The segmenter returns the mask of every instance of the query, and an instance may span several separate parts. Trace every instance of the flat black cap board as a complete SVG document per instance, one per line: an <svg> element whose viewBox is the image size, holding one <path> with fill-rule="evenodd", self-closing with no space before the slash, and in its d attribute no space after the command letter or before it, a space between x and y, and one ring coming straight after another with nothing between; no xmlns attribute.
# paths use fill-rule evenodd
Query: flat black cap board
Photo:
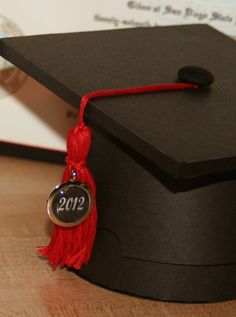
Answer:
<svg viewBox="0 0 236 317"><path fill-rule="evenodd" d="M234 42L230 39L207 26L192 26L166 27L161 28L91 32L47 35L4 39L1 42L1 54L34 78L74 106L78 106L82 95L95 90L124 87L130 87L156 83L168 83L176 80L178 70L187 65L196 65L210 70L216 79L214 86L214 95L211 89L201 92L171 93L149 94L141 96L117 97L104 100L97 100L92 102L93 106L88 109L89 117L101 127L143 155L162 170L176 178L181 177L185 178L235 169L236 163L236 128L234 120L236 114L235 103L235 82L234 69L236 65L235 54L236 50ZM227 103L227 111L222 107Z"/></svg>
<svg viewBox="0 0 236 317"><path fill-rule="evenodd" d="M52 91L77 108L84 94L97 90L123 88L155 84L171 83L177 80L177 72L185 66L198 67L208 70L216 78L212 86L193 90L160 92L138 95L103 98L91 101L86 112L88 122L93 128L93 139L89 162L97 187L98 231L90 263L77 273L94 282L115 290L156 299L186 302L208 302L236 298L236 105L236 42L206 25L162 27L44 35L1 39L0 44L0 54ZM212 80L211 76L202 78L202 86ZM178 77L186 79L186 71L181 72Z"/></svg>

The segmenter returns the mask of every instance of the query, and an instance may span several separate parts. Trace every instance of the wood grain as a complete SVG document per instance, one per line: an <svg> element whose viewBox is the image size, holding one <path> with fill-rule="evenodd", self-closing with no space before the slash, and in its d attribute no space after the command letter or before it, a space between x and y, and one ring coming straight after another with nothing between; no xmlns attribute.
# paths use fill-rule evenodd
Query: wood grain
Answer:
<svg viewBox="0 0 236 317"><path fill-rule="evenodd" d="M182 317L236 317L236 301L232 301L213 304L178 304L153 301L125 295L109 291L89 283L65 269L52 270L45 259L39 258L35 251L37 245L44 245L48 242L51 228L45 209L45 204L48 193L60 180L63 167L56 165L6 157L0 157L0 199L1 203L0 214L0 317L10 317L14 316L31 317L65 316L70 317L108 317L112 316L123 317L135 316Z"/></svg>

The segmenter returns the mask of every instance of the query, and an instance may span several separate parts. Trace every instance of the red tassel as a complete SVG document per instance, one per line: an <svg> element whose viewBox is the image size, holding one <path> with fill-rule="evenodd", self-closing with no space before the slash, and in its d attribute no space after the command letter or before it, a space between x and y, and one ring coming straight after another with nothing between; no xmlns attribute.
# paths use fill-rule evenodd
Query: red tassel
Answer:
<svg viewBox="0 0 236 317"><path fill-rule="evenodd" d="M62 266L73 267L76 269L80 269L83 263L87 264L89 260L96 233L97 215L96 200L87 219L77 226L68 228L57 225L54 225L54 227L51 241L47 247L39 248L39 252L43 255L47 257L54 269L59 265ZM96 187L92 176L86 164L87 158L91 143L91 129L82 123L69 131L67 142L67 151L68 155L66 159L67 165L63 177L63 182L69 180L72 170L76 172L78 180L89 185L95 198L96 196Z"/></svg>
<svg viewBox="0 0 236 317"><path fill-rule="evenodd" d="M79 123L77 127L71 129L68 135L67 146L68 155L66 159L67 165L63 177L63 182L67 181L70 179L72 171L75 171L78 179L80 181L87 184L90 188L95 198L96 194L96 190L92 175L87 167L87 157L91 143L91 129L84 124L84 111L90 99L94 98L107 97L115 95L121 95L134 94L167 90L171 90L194 89L199 87L193 84L179 83L168 84L145 86L130 88L106 90L93 92L84 96L81 101L79 116ZM76 269L80 269L83 263L87 264L89 260L93 245L96 233L97 216L96 199L94 199L94 203L91 212L85 221L74 227L62 227L58 225L54 225L54 227L51 241L47 247L39 247L39 253L47 257L54 269L59 265L61 266L73 267Z"/></svg>

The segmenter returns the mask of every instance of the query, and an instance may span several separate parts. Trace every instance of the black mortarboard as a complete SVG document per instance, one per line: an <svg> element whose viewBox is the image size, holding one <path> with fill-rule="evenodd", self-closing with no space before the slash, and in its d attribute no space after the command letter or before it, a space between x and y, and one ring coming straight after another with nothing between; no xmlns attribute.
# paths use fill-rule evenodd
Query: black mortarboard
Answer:
<svg viewBox="0 0 236 317"><path fill-rule="evenodd" d="M93 128L93 139L89 163L97 185L97 201L99 216L98 231L90 263L79 272L85 278L112 289L147 297L173 301L204 302L235 298L236 294L236 251L236 197L235 193L236 185L236 92L235 88L236 76L236 44L233 40L205 25L118 30L33 36L4 39L0 41L0 54L75 107L79 106L81 98L84 94L94 91L175 82L180 68L179 79L186 79L186 74L183 70L184 65L195 65L208 69L216 78L212 87L180 92L176 91L104 98L91 101L86 113L88 122Z"/></svg>

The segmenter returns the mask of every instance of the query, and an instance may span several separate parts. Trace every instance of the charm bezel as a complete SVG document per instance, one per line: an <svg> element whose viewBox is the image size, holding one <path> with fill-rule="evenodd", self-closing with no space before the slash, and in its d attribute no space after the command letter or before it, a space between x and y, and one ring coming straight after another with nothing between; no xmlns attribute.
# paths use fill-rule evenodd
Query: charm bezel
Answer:
<svg viewBox="0 0 236 317"><path fill-rule="evenodd" d="M91 211L94 201L94 197L92 192L88 185L84 183L79 181L70 180L56 186L52 191L49 196L47 200L47 212L50 219L53 223L62 227L73 227L78 225L85 221L86 219L89 215ZM58 219L53 210L52 205L54 199L58 192L59 191L66 188L70 187L72 186L77 186L82 189L86 192L88 196L89 204L86 212L83 217L82 217L76 221L70 222L65 222Z"/></svg>

